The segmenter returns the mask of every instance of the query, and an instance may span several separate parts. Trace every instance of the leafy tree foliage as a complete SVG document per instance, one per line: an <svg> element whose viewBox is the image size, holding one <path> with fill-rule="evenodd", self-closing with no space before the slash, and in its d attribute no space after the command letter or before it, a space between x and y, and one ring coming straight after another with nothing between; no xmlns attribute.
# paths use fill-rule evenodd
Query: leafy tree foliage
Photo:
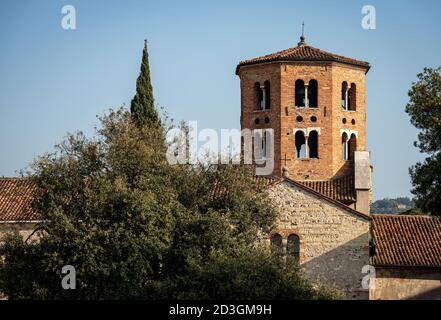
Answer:
<svg viewBox="0 0 441 320"><path fill-rule="evenodd" d="M263 191L256 186L251 168L241 165L193 166L187 165L173 166L166 162L164 136L165 127L140 126L129 112L120 109L105 116L95 138L90 140L80 133L70 135L52 152L39 157L32 166L28 175L34 182L36 189L34 208L44 215L44 222L40 227L42 236L25 241L17 234L7 236L0 248L0 255L4 257L0 264L0 289L12 299L157 299L163 298L192 299L263 299L278 298L301 299L337 298L339 293L309 284L299 267L281 257L264 250L260 240L273 227L277 214ZM76 290L61 289L62 268L65 264L76 267Z"/></svg>
<svg viewBox="0 0 441 320"><path fill-rule="evenodd" d="M140 73L136 83L136 93L134 97L131 102L131 111L133 118L135 122L138 126L142 126L146 125L150 127L157 127L159 124L159 117L156 109L154 105L154 101L153 90L150 77L150 69L149 65L147 45L147 41L145 41L145 46L144 46L141 64Z"/></svg>
<svg viewBox="0 0 441 320"><path fill-rule="evenodd" d="M423 163L418 163L409 169L412 181L413 187L412 193L416 196L416 205L425 212L434 215L441 215L441 66L436 69L425 68L423 72L418 75L418 81L414 82L409 93L410 100L406 107L406 112L410 115L412 124L417 128L421 130L418 136L418 140L415 145L420 151L429 155Z"/></svg>
<svg viewBox="0 0 441 320"><path fill-rule="evenodd" d="M388 214L401 213L407 210L414 208L415 204L410 198L406 197L398 197L400 198L390 199L389 198L378 200L372 203L370 212L373 213L384 214Z"/></svg>

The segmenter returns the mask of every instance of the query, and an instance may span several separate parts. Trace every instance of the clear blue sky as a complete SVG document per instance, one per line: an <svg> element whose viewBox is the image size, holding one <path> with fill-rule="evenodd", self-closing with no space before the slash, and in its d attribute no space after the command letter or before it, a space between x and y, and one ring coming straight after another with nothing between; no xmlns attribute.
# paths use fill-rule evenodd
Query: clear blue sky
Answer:
<svg viewBox="0 0 441 320"><path fill-rule="evenodd" d="M156 101L176 119L197 120L200 128L239 128L240 103L239 80L234 72L238 61L294 46L298 41L301 22L305 19L307 42L315 47L371 62L372 68L367 77L367 139L374 166L374 199L410 195L408 167L423 158L413 146L417 132L410 124L404 108L411 83L425 66L435 67L441 64L441 30L441 1L353 1L293 1L166 1L33 1L1 0L0 6L0 175L13 176L36 156L51 149L69 131L81 130L92 136L98 116L110 107L129 105L134 92L144 38L149 40L150 63ZM75 5L77 13L77 31L61 29L61 7L67 4ZM377 30L361 29L361 8L367 4L375 5L377 12Z"/></svg>

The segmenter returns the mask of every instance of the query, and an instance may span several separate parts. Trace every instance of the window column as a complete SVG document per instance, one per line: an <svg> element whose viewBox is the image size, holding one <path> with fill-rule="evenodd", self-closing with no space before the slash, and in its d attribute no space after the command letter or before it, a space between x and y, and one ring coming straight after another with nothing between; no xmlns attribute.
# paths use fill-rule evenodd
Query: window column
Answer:
<svg viewBox="0 0 441 320"><path fill-rule="evenodd" d="M266 89L264 85L263 85L260 87L263 93L263 98L261 102L261 110L265 110L266 108L266 96L267 94Z"/></svg>
<svg viewBox="0 0 441 320"><path fill-rule="evenodd" d="M305 158L309 158L309 150L308 139L309 135L305 135Z"/></svg>
<svg viewBox="0 0 441 320"><path fill-rule="evenodd" d="M309 106L308 91L308 86L310 85L305 83L304 85L305 91L305 108L308 108Z"/></svg>
<svg viewBox="0 0 441 320"><path fill-rule="evenodd" d="M348 95L349 89L350 88L346 87L345 92L345 101L344 106L345 104L345 109L347 112L348 108Z"/></svg>

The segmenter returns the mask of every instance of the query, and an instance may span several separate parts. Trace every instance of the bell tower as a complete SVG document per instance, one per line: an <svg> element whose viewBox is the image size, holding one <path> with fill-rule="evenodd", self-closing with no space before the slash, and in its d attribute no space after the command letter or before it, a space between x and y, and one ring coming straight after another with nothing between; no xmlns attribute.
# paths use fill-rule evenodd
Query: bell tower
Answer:
<svg viewBox="0 0 441 320"><path fill-rule="evenodd" d="M365 77L370 68L369 63L320 50L307 44L302 34L299 43L294 47L261 57L243 61L238 64L236 72L240 79L241 95L241 129L261 130L272 129L274 134L274 169L272 175L281 177L285 172L291 179L299 181L314 181L333 180L355 175L355 152L366 150L366 116L365 93ZM268 142L254 141L254 144L268 148Z"/></svg>

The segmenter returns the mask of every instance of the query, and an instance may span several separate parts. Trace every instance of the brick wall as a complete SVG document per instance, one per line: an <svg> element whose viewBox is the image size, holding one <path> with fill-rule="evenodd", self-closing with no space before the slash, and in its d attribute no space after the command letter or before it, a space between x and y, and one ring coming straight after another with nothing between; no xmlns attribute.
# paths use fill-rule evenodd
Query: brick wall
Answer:
<svg viewBox="0 0 441 320"><path fill-rule="evenodd" d="M239 74L241 82L241 128L273 128L275 133L275 165L274 174L280 176L284 165L288 167L291 177L296 180L324 180L345 175L353 171L353 163L349 161L342 161L341 130L358 132L357 150L365 150L366 136L365 81L365 69L331 62L296 62L294 63L269 63L241 67ZM319 159L296 159L294 136L297 129L319 128ZM314 78L318 83L318 108L295 108L295 82L298 78L307 83ZM357 111L342 111L341 102L341 88L343 80L350 84L355 83L357 87ZM267 80L271 82L271 110L263 111L256 110L256 101L255 82L262 83ZM298 116L304 117L302 123L296 120ZM260 119L259 125L254 124L256 117ZM316 122L311 121L312 115L317 118ZM266 117L270 119L269 123L263 122ZM343 118L347 120L343 125Z"/></svg>
<svg viewBox="0 0 441 320"><path fill-rule="evenodd" d="M275 232L279 232L286 238L292 233L297 234L301 240L301 263L311 280L317 280L326 285L335 286L343 290L346 294L346 299L368 299L368 291L361 288L361 282L364 275L361 271L363 266L369 264L369 221L317 196L287 182L283 182L269 189L269 193L275 207L279 210L280 214Z"/></svg>
<svg viewBox="0 0 441 320"><path fill-rule="evenodd" d="M393 300L410 299L433 300L441 300L441 270L423 270L419 269L415 270L410 269L396 268L389 269L376 267L376 271L375 288L370 290L370 300Z"/></svg>

